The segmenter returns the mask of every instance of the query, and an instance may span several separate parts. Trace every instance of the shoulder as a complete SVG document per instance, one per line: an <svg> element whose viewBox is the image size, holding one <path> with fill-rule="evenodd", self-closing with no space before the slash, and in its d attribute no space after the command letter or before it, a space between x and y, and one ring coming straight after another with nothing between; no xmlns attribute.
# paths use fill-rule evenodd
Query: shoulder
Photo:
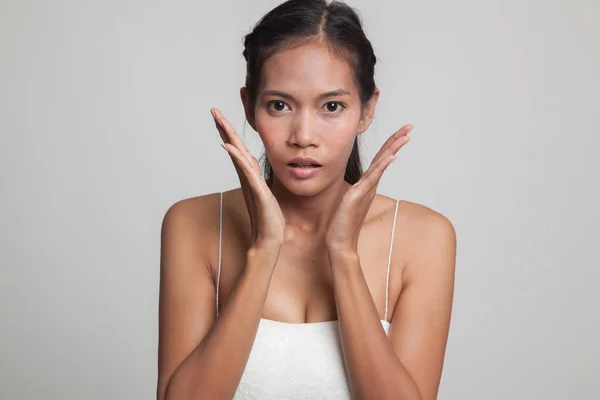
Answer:
<svg viewBox="0 0 600 400"><path fill-rule="evenodd" d="M210 255L214 252L215 242L218 246L219 221L220 193L212 193L196 197L188 198L177 201L167 208L162 220L161 231L161 258L171 260L175 259L179 262L169 264L196 266L203 265L210 273Z"/></svg>
<svg viewBox="0 0 600 400"><path fill-rule="evenodd" d="M163 217L162 226L163 229L187 230L195 230L210 227L210 223L214 215L219 212L220 193L212 193L204 195L180 200L169 206Z"/></svg>
<svg viewBox="0 0 600 400"><path fill-rule="evenodd" d="M370 212L370 220L393 221L395 214L395 226L394 247L399 246L405 249L414 249L414 253L419 253L430 248L444 243L450 244L457 239L453 224L446 216L431 208L421 204L405 200L398 200L378 193ZM385 222L381 226L387 230L389 224Z"/></svg>
<svg viewBox="0 0 600 400"><path fill-rule="evenodd" d="M409 252L406 278L411 279L418 275L431 273L433 268L442 269L454 269L454 261L456 253L456 231L452 222L443 214L431 208L421 204L403 200L399 202L397 219L402 221L403 238L408 242L406 247Z"/></svg>
<svg viewBox="0 0 600 400"><path fill-rule="evenodd" d="M427 234L437 234L454 236L455 234L454 226L448 218L439 212L431 208L424 205L404 200L400 200L399 205L399 215L401 212L405 222L413 229L417 229L416 233Z"/></svg>
<svg viewBox="0 0 600 400"><path fill-rule="evenodd" d="M405 200L398 200L388 196L377 194L376 198L369 213L371 219L392 219L396 214L396 223L398 231L409 231L414 238L414 234L428 234L432 231L445 231L445 234L453 234L454 230L453 225L447 217L433 209L421 204Z"/></svg>

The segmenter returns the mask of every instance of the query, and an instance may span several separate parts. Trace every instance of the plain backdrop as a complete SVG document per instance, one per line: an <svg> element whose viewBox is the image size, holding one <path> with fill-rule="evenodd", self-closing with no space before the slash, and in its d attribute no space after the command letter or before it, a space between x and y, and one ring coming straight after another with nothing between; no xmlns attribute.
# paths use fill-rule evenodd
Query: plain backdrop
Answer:
<svg viewBox="0 0 600 400"><path fill-rule="evenodd" d="M149 399L155 397L160 236L161 221L168 207L180 199L236 188L237 176L211 120L209 108L220 107L257 157L262 151L260 140L244 119L238 90L244 83L243 36L277 1L123 0L83 1L1 0L0 11L0 399ZM361 144L367 165L386 138L406 122L414 124L411 143L403 148L380 182L379 193L426 205L450 218L457 232L458 246L454 307L439 400L600 399L600 255L600 178L598 113L600 109L600 4L596 1L484 0L406 2L357 0L348 2L360 11L377 56L376 81L382 92L376 118Z"/></svg>

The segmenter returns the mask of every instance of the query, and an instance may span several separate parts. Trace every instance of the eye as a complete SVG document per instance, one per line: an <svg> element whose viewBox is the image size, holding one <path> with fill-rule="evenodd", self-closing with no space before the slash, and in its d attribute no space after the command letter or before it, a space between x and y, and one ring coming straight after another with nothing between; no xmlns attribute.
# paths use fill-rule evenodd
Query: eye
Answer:
<svg viewBox="0 0 600 400"><path fill-rule="evenodd" d="M345 106L343 103L336 101L332 101L330 102L326 102L324 106L329 113L334 113L337 111L345 108Z"/></svg>
<svg viewBox="0 0 600 400"><path fill-rule="evenodd" d="M267 108L269 108L275 111L280 112L284 110L284 109L287 105L286 103L280 100L274 100L267 103Z"/></svg>

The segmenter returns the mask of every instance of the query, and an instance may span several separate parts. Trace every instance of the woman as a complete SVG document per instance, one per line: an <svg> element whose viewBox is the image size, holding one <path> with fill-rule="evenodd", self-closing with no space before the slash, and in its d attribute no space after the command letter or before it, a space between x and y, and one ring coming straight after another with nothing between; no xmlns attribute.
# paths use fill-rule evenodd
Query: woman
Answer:
<svg viewBox="0 0 600 400"><path fill-rule="evenodd" d="M452 303L456 241L453 226L446 217L424 206L376 194L377 183L399 149L407 143L411 125L404 126L386 141L366 172L362 172L356 137L368 129L380 94L373 79L376 58L354 10L340 2L290 0L267 13L245 39L246 83L240 93L248 122L260 136L266 151L266 178L226 118L216 109L211 110L218 130L240 178L241 188L176 202L166 213L162 229L160 302L158 399L433 399L437 396L448 333Z"/></svg>

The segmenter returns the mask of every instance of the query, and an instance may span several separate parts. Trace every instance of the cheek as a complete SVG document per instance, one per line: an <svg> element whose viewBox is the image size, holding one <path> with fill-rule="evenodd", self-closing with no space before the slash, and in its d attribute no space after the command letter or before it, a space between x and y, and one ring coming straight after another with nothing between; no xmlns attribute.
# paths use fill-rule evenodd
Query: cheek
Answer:
<svg viewBox="0 0 600 400"><path fill-rule="evenodd" d="M340 121L339 125L337 126L337 130L338 136L342 137L346 139L357 134L358 128L357 122L355 118L347 118Z"/></svg>
<svg viewBox="0 0 600 400"><path fill-rule="evenodd" d="M337 153L341 157L349 156L352 149L355 137L357 133L357 122L352 118L345 119L341 119L333 124L331 124L328 134L324 135L323 143L332 151Z"/></svg>
<svg viewBox="0 0 600 400"><path fill-rule="evenodd" d="M268 116L262 116L256 115L256 128L263 144L268 152L271 153L275 152L276 148L279 146L285 145L285 135L288 129L287 124L283 122L284 119L269 118Z"/></svg>

